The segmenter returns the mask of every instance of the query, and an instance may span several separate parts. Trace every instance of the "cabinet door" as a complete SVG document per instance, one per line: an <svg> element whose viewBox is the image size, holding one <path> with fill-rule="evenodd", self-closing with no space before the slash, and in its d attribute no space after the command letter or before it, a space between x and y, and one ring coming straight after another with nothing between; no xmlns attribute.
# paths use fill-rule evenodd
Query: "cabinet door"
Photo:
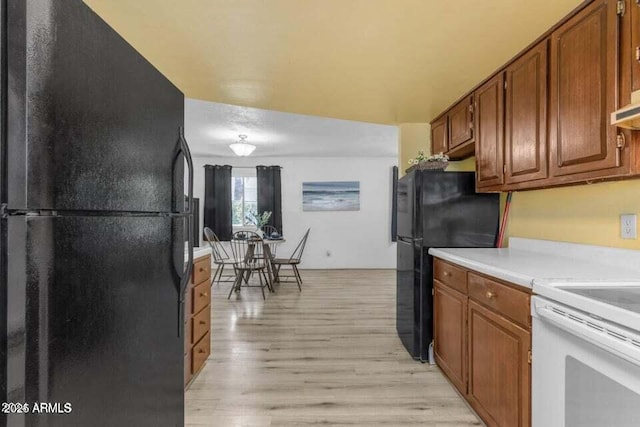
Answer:
<svg viewBox="0 0 640 427"><path fill-rule="evenodd" d="M631 0L630 10L631 16L631 45L632 53L631 51L632 61L632 91L636 91L640 90L640 2L636 0Z"/></svg>
<svg viewBox="0 0 640 427"><path fill-rule="evenodd" d="M553 177L611 169L621 166L621 154L618 150L616 140L616 127L609 125L610 113L616 109L616 90L618 83L618 52L621 21L616 10L616 0L596 0L555 31L551 35L550 77L550 170Z"/></svg>
<svg viewBox="0 0 640 427"><path fill-rule="evenodd" d="M437 121L433 123L431 128L432 148L432 154L446 153L448 149L448 138L447 119L446 115Z"/></svg>
<svg viewBox="0 0 640 427"><path fill-rule="evenodd" d="M540 179L547 177L547 122L546 118L547 108L547 57L548 41L546 40L532 49L506 69L505 116L505 145L506 183L515 183Z"/></svg>
<svg viewBox="0 0 640 427"><path fill-rule="evenodd" d="M448 113L449 129L449 148L450 150L464 143L473 139L473 110L472 103L473 97L469 96L454 106Z"/></svg>
<svg viewBox="0 0 640 427"><path fill-rule="evenodd" d="M463 395L467 394L466 340L467 296L435 280L434 285L434 350L437 363L444 372Z"/></svg>
<svg viewBox="0 0 640 427"><path fill-rule="evenodd" d="M472 301L468 301L468 308L469 348L468 346L469 370L468 398L473 407L489 426L510 427L526 427L530 425L530 366L528 359L531 343L530 332L516 325L510 321Z"/></svg>
<svg viewBox="0 0 640 427"><path fill-rule="evenodd" d="M478 187L484 187L502 184L504 179L504 77L502 72L475 91L476 156L476 162Z"/></svg>

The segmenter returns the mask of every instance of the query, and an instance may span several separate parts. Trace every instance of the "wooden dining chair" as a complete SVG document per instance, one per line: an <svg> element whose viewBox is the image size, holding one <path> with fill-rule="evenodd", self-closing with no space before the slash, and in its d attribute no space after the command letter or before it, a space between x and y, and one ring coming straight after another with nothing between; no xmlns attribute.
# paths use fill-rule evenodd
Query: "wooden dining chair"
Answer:
<svg viewBox="0 0 640 427"><path fill-rule="evenodd" d="M214 283L218 284L222 282L235 282L236 277L235 262L225 249L222 243L214 232L208 227L204 227L204 233L205 239L212 249L213 261L216 266L216 269L211 279L211 286ZM223 275L226 267L233 269L233 275Z"/></svg>
<svg viewBox="0 0 640 427"><path fill-rule="evenodd" d="M278 238L282 238L282 236L277 229L273 226L269 225L264 225L262 229L265 240L269 240L275 236ZM269 246L269 255L273 260L277 255L277 245L272 245L274 246Z"/></svg>
<svg viewBox="0 0 640 427"><path fill-rule="evenodd" d="M274 268L275 281L280 283L282 278L287 278L291 277L295 278L297 284L300 291L301 291L302 278L297 266L300 264L302 257L310 231L310 229L308 229L298 244L289 258L275 258L271 261ZM280 276L280 268L285 265L291 266L293 272L293 276Z"/></svg>
<svg viewBox="0 0 640 427"><path fill-rule="evenodd" d="M254 232L248 231L240 231L233 234L231 245L232 252L236 274L236 278L228 296L229 300L234 291L239 292L242 287L260 287L262 293L263 299L266 299L264 288L266 287L271 290L269 281L265 273L266 265L266 261L264 253L264 243L262 238ZM253 275L257 275L260 283L259 285L252 285L249 279Z"/></svg>

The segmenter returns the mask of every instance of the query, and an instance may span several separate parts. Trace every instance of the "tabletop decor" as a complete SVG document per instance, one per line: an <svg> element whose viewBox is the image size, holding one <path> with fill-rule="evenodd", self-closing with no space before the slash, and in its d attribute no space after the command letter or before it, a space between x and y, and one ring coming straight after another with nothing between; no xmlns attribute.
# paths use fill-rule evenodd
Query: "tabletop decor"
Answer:
<svg viewBox="0 0 640 427"><path fill-rule="evenodd" d="M249 222L257 227L256 233L262 237L263 237L262 228L269 223L269 221L272 215L272 211L265 211L260 215L254 212L249 212L245 217Z"/></svg>
<svg viewBox="0 0 640 427"><path fill-rule="evenodd" d="M340 182L303 182L303 211L360 211L360 181L342 181Z"/></svg>
<svg viewBox="0 0 640 427"><path fill-rule="evenodd" d="M434 155L426 156L425 155L424 151L420 150L417 157L409 160L410 167L406 171L407 173L413 170L445 170L448 165L449 157L443 153L439 153Z"/></svg>

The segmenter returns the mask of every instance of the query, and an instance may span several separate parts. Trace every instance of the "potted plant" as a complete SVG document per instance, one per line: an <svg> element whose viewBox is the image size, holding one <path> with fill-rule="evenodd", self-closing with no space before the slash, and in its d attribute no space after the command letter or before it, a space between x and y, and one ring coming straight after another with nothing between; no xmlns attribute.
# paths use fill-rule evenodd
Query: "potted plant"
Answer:
<svg viewBox="0 0 640 427"><path fill-rule="evenodd" d="M405 172L409 172L415 169L424 170L445 170L448 165L449 157L442 153L426 156L425 155L424 151L420 150L417 157L409 160L410 167Z"/></svg>
<svg viewBox="0 0 640 427"><path fill-rule="evenodd" d="M255 214L257 213L251 212L246 215L246 219L251 223L257 227L256 233L262 237L263 237L263 233L262 228L269 223L269 221L272 215L272 211L265 211L260 215Z"/></svg>

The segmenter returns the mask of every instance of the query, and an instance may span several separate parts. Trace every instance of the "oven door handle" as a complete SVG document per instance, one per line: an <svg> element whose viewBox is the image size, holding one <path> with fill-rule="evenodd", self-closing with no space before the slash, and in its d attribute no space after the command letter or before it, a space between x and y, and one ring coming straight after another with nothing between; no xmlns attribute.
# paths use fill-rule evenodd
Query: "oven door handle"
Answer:
<svg viewBox="0 0 640 427"><path fill-rule="evenodd" d="M538 317L576 336L586 340L596 346L615 354L636 365L640 365L640 337L636 338L637 345L632 343L632 337L626 336L612 328L608 328L607 325L590 318L582 313L570 311L564 307L554 310L550 305L536 303L535 312Z"/></svg>

